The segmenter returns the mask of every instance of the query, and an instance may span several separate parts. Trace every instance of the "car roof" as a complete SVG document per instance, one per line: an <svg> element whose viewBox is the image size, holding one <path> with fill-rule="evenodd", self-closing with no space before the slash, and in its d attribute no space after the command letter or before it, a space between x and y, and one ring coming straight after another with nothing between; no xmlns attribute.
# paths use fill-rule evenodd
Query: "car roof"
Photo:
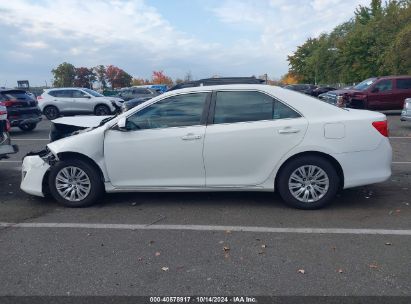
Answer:
<svg viewBox="0 0 411 304"><path fill-rule="evenodd" d="M391 78L399 79L404 78L411 78L411 76L409 75L392 75L388 76L384 76L374 77L369 77L372 78L382 79Z"/></svg>
<svg viewBox="0 0 411 304"><path fill-rule="evenodd" d="M0 88L0 92L14 91L14 92L18 91L19 92L26 92L26 90L22 89L5 88Z"/></svg>
<svg viewBox="0 0 411 304"><path fill-rule="evenodd" d="M53 88L45 89L45 91L58 90L64 90L77 89L79 90L86 89L88 88L77 87L63 87L59 88Z"/></svg>

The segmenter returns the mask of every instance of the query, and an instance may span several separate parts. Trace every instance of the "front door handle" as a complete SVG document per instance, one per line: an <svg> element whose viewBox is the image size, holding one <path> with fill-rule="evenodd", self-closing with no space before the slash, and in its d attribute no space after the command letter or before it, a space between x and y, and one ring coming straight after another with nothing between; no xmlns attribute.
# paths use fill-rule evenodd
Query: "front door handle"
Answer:
<svg viewBox="0 0 411 304"><path fill-rule="evenodd" d="M291 134L300 132L300 130L299 129L286 128L278 130L278 133L281 134Z"/></svg>
<svg viewBox="0 0 411 304"><path fill-rule="evenodd" d="M182 140L197 140L202 138L202 136L201 135L197 135L192 133L188 133L187 135L181 137Z"/></svg>

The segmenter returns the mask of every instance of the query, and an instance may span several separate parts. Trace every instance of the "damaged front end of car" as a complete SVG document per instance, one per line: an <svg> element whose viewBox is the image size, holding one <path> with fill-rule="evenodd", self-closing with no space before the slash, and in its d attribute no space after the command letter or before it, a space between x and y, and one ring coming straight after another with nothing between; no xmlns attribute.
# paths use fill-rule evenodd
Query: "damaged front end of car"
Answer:
<svg viewBox="0 0 411 304"><path fill-rule="evenodd" d="M49 169L58 161L57 157L46 147L45 149L40 151L34 152L30 152L24 157L22 165L22 178L20 188L25 192L32 195L44 197L47 194L46 179Z"/></svg>

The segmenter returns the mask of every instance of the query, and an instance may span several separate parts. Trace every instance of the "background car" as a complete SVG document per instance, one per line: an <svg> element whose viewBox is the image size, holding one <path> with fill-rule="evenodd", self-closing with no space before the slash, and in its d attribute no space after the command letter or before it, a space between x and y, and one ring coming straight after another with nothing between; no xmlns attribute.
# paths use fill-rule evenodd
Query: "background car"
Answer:
<svg viewBox="0 0 411 304"><path fill-rule="evenodd" d="M81 128L87 128L62 139L49 143L44 151L29 154L23 159L21 189L30 194L42 196L48 190L56 200L69 207L87 206L97 201L103 192L146 191L278 191L285 202L294 207L304 209L320 208L331 202L339 190L347 188L385 181L391 174L392 151L388 137L388 128L385 115L368 111L348 110L329 105L313 97L276 87L261 85L224 85L220 86L200 87L168 92L145 103L140 107L119 115L105 118L95 117L66 117L60 124Z"/></svg>
<svg viewBox="0 0 411 304"><path fill-rule="evenodd" d="M151 99L151 97L142 97L138 98L135 98L128 101L125 101L122 105L122 111L124 112L130 110L130 109L135 107Z"/></svg>
<svg viewBox="0 0 411 304"><path fill-rule="evenodd" d="M401 116L401 121L411 121L411 98L407 98L404 102L403 111L402 109Z"/></svg>
<svg viewBox="0 0 411 304"><path fill-rule="evenodd" d="M35 129L37 125L42 119L40 110L37 101L29 94L26 91L18 89L0 89L0 106L4 106L7 108L8 118L9 122L12 127L19 127L23 131L30 131Z"/></svg>
<svg viewBox="0 0 411 304"><path fill-rule="evenodd" d="M0 106L0 159L7 158L8 154L12 154L17 152L18 150L17 146L13 145L10 144L10 137L9 135L10 125L7 119L7 111L6 107L2 106Z"/></svg>
<svg viewBox="0 0 411 304"><path fill-rule="evenodd" d="M317 97L321 94L323 94L327 92L336 90L336 88L327 86L320 86L322 87L318 87L313 90L312 91L311 95L315 97Z"/></svg>
<svg viewBox="0 0 411 304"><path fill-rule="evenodd" d="M53 89L46 89L38 98L39 106L44 115L50 120L57 119L60 115L69 114L84 114L105 115L109 115L121 111L122 99L117 97L107 97L93 90L85 88L57 88Z"/></svg>
<svg viewBox="0 0 411 304"><path fill-rule="evenodd" d="M132 99L141 98L146 98L146 101L147 100L156 96L160 95L160 94L157 90L143 87L132 87L130 88L125 88L121 89L117 95L117 96L125 101L128 101Z"/></svg>
<svg viewBox="0 0 411 304"><path fill-rule="evenodd" d="M344 100L345 106L351 108L375 110L402 110L405 98L411 98L411 76L385 76L383 77L375 77L367 79L358 84L350 89L346 89L331 91L320 95L319 98L329 103L336 104L340 95Z"/></svg>
<svg viewBox="0 0 411 304"><path fill-rule="evenodd" d="M308 84L291 84L293 85L288 85L283 88L295 91L309 95L313 95L313 91L318 88L317 87L316 85Z"/></svg>

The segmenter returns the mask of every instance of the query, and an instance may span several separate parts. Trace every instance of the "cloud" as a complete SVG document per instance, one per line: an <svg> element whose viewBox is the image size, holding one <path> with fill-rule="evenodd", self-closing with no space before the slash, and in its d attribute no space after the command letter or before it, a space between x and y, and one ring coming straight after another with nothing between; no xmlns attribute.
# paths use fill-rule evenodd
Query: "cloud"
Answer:
<svg viewBox="0 0 411 304"><path fill-rule="evenodd" d="M182 77L188 70L198 77L205 77L215 74L227 76L232 75L247 75L267 73L278 78L287 71L286 57L309 37L331 29L338 24L350 18L356 6L360 4L368 4L368 0L312 0L308 1L270 0L211 0L207 3L183 0L178 1L186 1L187 11L176 12L181 16L181 23L184 23L184 16L190 13L190 9L204 10L204 20L211 20L215 33L209 34L207 40L197 33L193 24L185 24L179 27L167 20L167 10L162 14L146 0L15 0L0 2L0 10L2 14L0 21L0 35L4 41L8 41L7 50L0 49L0 56L6 60L0 72L0 83L11 77L24 79L30 75L37 75L38 83L51 78L50 70L65 60L77 66L93 66L99 64L116 64L135 76L149 77L152 70L162 69L174 77ZM213 35L220 36L219 30L228 36L218 39L213 39ZM208 8L213 3L212 9Z"/></svg>

